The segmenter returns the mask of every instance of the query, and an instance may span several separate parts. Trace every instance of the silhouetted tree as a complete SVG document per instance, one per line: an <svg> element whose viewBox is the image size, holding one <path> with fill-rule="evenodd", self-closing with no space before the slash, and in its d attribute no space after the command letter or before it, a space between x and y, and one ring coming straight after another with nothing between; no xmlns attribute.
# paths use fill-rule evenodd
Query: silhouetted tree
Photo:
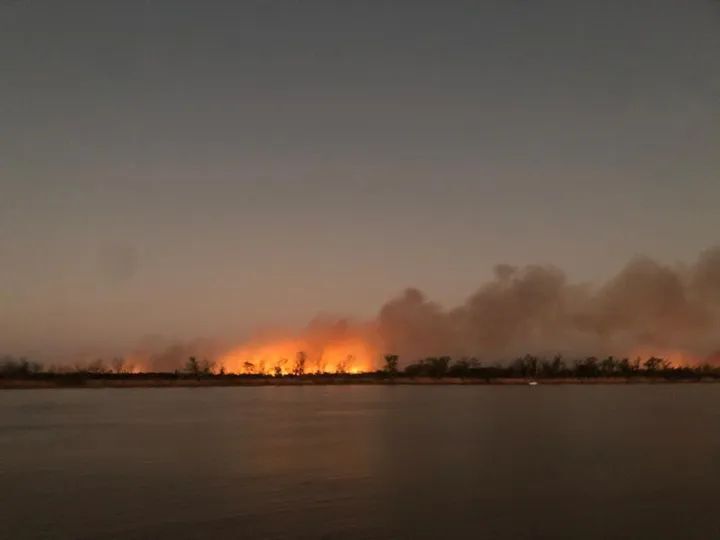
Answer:
<svg viewBox="0 0 720 540"><path fill-rule="evenodd" d="M190 356L185 364L184 371L189 374L194 376L198 376L201 372L201 368L200 364L195 356Z"/></svg>
<svg viewBox="0 0 720 540"><path fill-rule="evenodd" d="M596 357L588 357L583 360L576 361L575 368L575 372L576 376L581 377L595 377L599 375L598 361Z"/></svg>
<svg viewBox="0 0 720 540"><path fill-rule="evenodd" d="M354 359L354 355L348 355L345 360L339 362L336 366L336 373L343 374L347 373L348 368L353 365Z"/></svg>
<svg viewBox="0 0 720 540"><path fill-rule="evenodd" d="M208 376L213 374L215 367L215 363L206 359L202 361L201 367L201 371L202 375Z"/></svg>
<svg viewBox="0 0 720 540"><path fill-rule="evenodd" d="M556 355L551 362L544 360L540 361L540 374L545 377L559 377L565 375L567 370L566 364L561 355Z"/></svg>
<svg viewBox="0 0 720 540"><path fill-rule="evenodd" d="M103 359L99 358L91 362L86 366L85 371L90 374L100 374L108 372L105 367Z"/></svg>
<svg viewBox="0 0 720 540"><path fill-rule="evenodd" d="M112 369L116 374L120 374L124 372L126 368L125 363L125 359L121 357L114 357L111 362Z"/></svg>
<svg viewBox="0 0 720 540"><path fill-rule="evenodd" d="M445 356L441 357L428 357L416 363L410 364L405 367L404 374L411 376L426 376L439 378L446 375L452 358Z"/></svg>
<svg viewBox="0 0 720 540"><path fill-rule="evenodd" d="M390 375L393 376L397 374L398 370L399 356L395 354L389 354L384 356L385 365L383 370Z"/></svg>
<svg viewBox="0 0 720 540"><path fill-rule="evenodd" d="M42 365L36 362L30 361L23 357L17 358L10 356L5 356L0 359L0 376L17 377L26 377L38 373L42 371Z"/></svg>
<svg viewBox="0 0 720 540"><path fill-rule="evenodd" d="M600 362L600 370L604 376L611 376L615 374L619 369L619 362L617 362L613 356L609 356Z"/></svg>
<svg viewBox="0 0 720 540"><path fill-rule="evenodd" d="M451 360L450 356L443 356L441 357L434 357L427 359L429 366L429 375L433 377L439 378L445 376L447 373Z"/></svg>
<svg viewBox="0 0 720 540"><path fill-rule="evenodd" d="M416 363L411 363L405 366L404 370L404 374L408 376L418 376L422 374L423 366L422 362L414 362Z"/></svg>
<svg viewBox="0 0 720 540"><path fill-rule="evenodd" d="M696 368L696 373L700 376L704 376L717 375L720 370L720 368L715 368L706 362Z"/></svg>
<svg viewBox="0 0 720 540"><path fill-rule="evenodd" d="M633 371L629 359L626 357L620 360L618 364L618 369L619 373L625 376L631 375Z"/></svg>
<svg viewBox="0 0 720 540"><path fill-rule="evenodd" d="M646 371L652 373L663 367L663 359L655 357L650 357L645 361L643 365Z"/></svg>
<svg viewBox="0 0 720 540"><path fill-rule="evenodd" d="M539 359L536 357L528 354L521 358L516 359L511 366L511 370L522 377L536 377L538 373Z"/></svg>
<svg viewBox="0 0 720 540"><path fill-rule="evenodd" d="M468 376L471 372L472 367L471 362L467 359L461 359L456 361L449 367L447 371L448 375L455 377L463 377Z"/></svg>
<svg viewBox="0 0 720 540"><path fill-rule="evenodd" d="M243 364L244 373L247 374L253 374L255 371L255 366L252 362L246 361Z"/></svg>
<svg viewBox="0 0 720 540"><path fill-rule="evenodd" d="M305 367L307 356L304 351L299 351L296 356L296 360L293 369L293 374L297 376L302 376L305 372Z"/></svg>

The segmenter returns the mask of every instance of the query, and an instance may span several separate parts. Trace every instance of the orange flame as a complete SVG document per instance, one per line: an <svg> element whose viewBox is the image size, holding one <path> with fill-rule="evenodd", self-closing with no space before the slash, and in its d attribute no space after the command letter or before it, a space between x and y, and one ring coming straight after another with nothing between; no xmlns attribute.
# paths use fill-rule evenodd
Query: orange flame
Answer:
<svg viewBox="0 0 720 540"><path fill-rule="evenodd" d="M295 373L298 368L300 358L304 358L303 373L361 373L375 370L377 353L371 345L361 338L353 337L321 344L315 344L303 339L286 339L277 341L256 343L241 346L220 357L218 364L228 373L280 374L285 375Z"/></svg>
<svg viewBox="0 0 720 540"><path fill-rule="evenodd" d="M673 367L697 367L704 363L705 359L687 351L679 349L671 349L659 347L654 348L650 347L641 347L633 350L629 357L631 359L639 358L645 360L653 357L662 359L668 361Z"/></svg>

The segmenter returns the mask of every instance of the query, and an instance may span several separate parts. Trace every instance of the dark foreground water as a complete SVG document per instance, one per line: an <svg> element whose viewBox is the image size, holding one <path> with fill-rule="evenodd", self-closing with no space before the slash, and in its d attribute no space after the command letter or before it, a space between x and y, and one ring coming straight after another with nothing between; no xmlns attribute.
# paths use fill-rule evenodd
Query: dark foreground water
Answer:
<svg viewBox="0 0 720 540"><path fill-rule="evenodd" d="M230 539L350 539L488 538L657 539L720 538L720 385L658 385L654 386L422 387L361 386L200 389L52 390L0 392L0 538L151 539L225 538Z"/></svg>

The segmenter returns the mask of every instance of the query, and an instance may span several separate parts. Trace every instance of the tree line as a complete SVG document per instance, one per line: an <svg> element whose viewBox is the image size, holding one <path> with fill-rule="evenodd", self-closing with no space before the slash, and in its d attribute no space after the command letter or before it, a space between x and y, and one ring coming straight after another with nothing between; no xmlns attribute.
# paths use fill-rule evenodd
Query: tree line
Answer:
<svg viewBox="0 0 720 540"><path fill-rule="evenodd" d="M167 377L325 377L424 378L461 378L490 380L503 378L514 379L575 379L648 377L672 379L720 378L720 367L707 364L692 366L678 366L665 359L653 356L646 358L587 357L567 359L560 355L548 358L528 354L505 364L485 365L475 358L463 358L455 360L449 356L427 357L400 368L400 356L393 354L384 355L382 368L372 372L350 374L340 365L334 373L312 372L307 369L307 353L299 350L293 362L286 361L273 367L269 372L258 370L254 364L245 361L242 373L226 373L225 368L210 361L190 357L182 367L170 373L132 373L122 358L115 358L108 365L101 359L82 365L77 365L59 370L53 368L47 369L39 363L27 359L8 356L0 357L0 378L26 378L68 376L73 377L109 377L113 376L134 377L162 376Z"/></svg>
<svg viewBox="0 0 720 540"><path fill-rule="evenodd" d="M682 378L720 377L720 369L707 363L696 366L678 366L663 358L653 356L643 359L639 357L632 359L626 357L618 358L611 356L600 358L592 356L566 360L563 356L557 355L549 359L528 354L517 358L505 365L497 364L486 366L474 358L464 358L454 361L450 356L429 357L407 365L402 371L398 371L398 358L395 354L385 356L384 372L398 376L446 378L447 377L476 378L490 379L499 378L550 379L625 378L642 377Z"/></svg>

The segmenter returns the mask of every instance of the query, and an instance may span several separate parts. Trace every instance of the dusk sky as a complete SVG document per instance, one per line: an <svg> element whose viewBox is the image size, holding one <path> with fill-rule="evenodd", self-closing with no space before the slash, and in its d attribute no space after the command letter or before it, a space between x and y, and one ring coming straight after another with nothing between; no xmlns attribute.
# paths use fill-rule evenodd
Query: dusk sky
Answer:
<svg viewBox="0 0 720 540"><path fill-rule="evenodd" d="M564 269L574 281L603 280L640 252L668 263L691 260L720 239L720 2L711 0L381 1L250 0L238 1L99 1L0 0L0 353L48 356L86 349L123 350L148 333L184 339L206 336L239 337L262 325L301 326L320 312L371 318L387 299L413 285L444 305L457 304L490 276L495 263L550 263Z"/></svg>

